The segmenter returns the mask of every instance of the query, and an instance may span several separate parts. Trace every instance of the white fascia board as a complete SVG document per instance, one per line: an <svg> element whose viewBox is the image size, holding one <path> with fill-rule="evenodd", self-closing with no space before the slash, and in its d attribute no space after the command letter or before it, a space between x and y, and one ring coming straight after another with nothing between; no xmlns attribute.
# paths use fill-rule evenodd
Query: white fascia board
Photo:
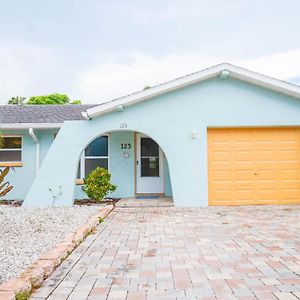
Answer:
<svg viewBox="0 0 300 300"><path fill-rule="evenodd" d="M91 119L103 114L116 110L114 109L122 104L125 107L160 95L201 81L206 80L213 77L218 73L223 70L220 65L218 69L208 69L201 71L202 76L200 78L197 72L190 75L171 81L162 84L139 92L118 99L87 109L88 110L82 114L87 119Z"/></svg>
<svg viewBox="0 0 300 300"><path fill-rule="evenodd" d="M231 77L238 79L242 81L248 82L253 84L259 86L287 95L300 99L300 87L296 85L283 81L274 78L258 73L231 65L230 66Z"/></svg>
<svg viewBox="0 0 300 300"><path fill-rule="evenodd" d="M87 119L92 119L98 116L114 111L117 107L121 105L125 107L163 94L193 84L215 77L219 76L221 72L226 70L230 72L230 77L254 84L274 91L300 99L300 87L295 85L266 76L255 72L226 63L223 63L207 69L185 76L139 92L93 107L88 109L81 114Z"/></svg>
<svg viewBox="0 0 300 300"><path fill-rule="evenodd" d="M0 129L12 130L21 129L27 129L31 128L38 129L56 129L60 128L63 124L64 123L10 123L12 124L6 123L1 123L0 125Z"/></svg>

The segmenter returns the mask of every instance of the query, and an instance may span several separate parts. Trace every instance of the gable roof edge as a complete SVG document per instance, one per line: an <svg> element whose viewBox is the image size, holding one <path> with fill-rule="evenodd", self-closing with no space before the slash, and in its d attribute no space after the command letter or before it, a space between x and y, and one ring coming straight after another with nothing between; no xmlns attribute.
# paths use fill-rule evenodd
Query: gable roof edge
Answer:
<svg viewBox="0 0 300 300"><path fill-rule="evenodd" d="M102 104L88 109L81 114L87 119L92 119L96 117L113 111L120 107L124 107L153 98L166 93L212 78L216 77L222 74L223 71L229 71L229 75L230 77L272 90L290 96L300 99L300 87L287 82L283 81L258 73L226 63L220 64L189 75L184 76L150 88L148 89L131 94Z"/></svg>
<svg viewBox="0 0 300 300"><path fill-rule="evenodd" d="M269 76L265 75L252 71L232 65L228 65L230 66L231 77L242 81L246 82L275 91L280 93L300 99L300 86L295 85L291 83L281 80L273 78Z"/></svg>

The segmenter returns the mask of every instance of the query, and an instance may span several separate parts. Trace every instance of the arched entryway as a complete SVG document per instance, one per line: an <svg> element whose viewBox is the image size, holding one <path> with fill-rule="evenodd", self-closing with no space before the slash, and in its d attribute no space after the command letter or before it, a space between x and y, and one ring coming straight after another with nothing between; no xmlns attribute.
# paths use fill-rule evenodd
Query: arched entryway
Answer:
<svg viewBox="0 0 300 300"><path fill-rule="evenodd" d="M110 161L114 166L115 169L119 169L117 173L112 171L112 180L118 174L119 178L118 197L129 197L136 196L136 143L135 139L138 132L154 140L159 146L163 153L166 163L168 154L164 150L164 136L158 131L152 132L140 124L130 126L114 122L114 117L103 116L101 119L97 119L90 121L73 121L65 122L58 134L47 155L38 173L36 178L25 199L23 205L28 206L48 207L51 206L72 206L76 195L76 190L74 182L76 181L78 172L78 162L84 149L96 138L107 133L116 137L115 143L110 143L110 149L111 153L116 153L116 159ZM132 141L131 149L121 149L122 145L128 144L128 137ZM131 170L129 173L123 168L121 171L120 167L125 165ZM131 150L131 154L130 159L126 158L126 151ZM172 181L169 177L169 195L173 194L170 187ZM151 167L154 167L155 159L154 157L151 162Z"/></svg>
<svg viewBox="0 0 300 300"><path fill-rule="evenodd" d="M83 190L83 179L94 169L99 166L107 169L112 175L112 182L117 185L117 190L109 196L119 198L130 198L135 197L138 199L158 199L172 196L172 191L168 163L167 158L163 150L154 139L143 133L134 131L121 130L115 130L98 135L86 146L82 152L79 160L75 183L75 188L74 199L85 199L86 195Z"/></svg>

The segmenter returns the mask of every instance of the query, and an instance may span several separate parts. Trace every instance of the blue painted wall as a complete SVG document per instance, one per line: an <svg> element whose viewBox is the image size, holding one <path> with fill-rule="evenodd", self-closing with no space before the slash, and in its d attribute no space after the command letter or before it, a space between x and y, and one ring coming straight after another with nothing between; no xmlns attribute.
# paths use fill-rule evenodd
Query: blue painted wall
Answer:
<svg viewBox="0 0 300 300"><path fill-rule="evenodd" d="M168 161L173 198L176 206L206 206L208 202L207 175L207 128L212 127L237 126L300 126L300 100L233 79L222 79L216 78L174 91L126 108L123 112L114 112L101 116L90 121L73 121L65 122L47 156L38 176L31 188L25 201L25 206L36 206L39 200L43 197L43 206L48 206L52 202L51 197L47 191L47 183L50 182L53 187L62 186L64 192L59 201L59 206L72 205L73 201L74 181L76 174L76 163L82 149L100 132L115 131L120 130L120 124L126 123L129 130L142 132L153 138L163 149ZM57 171L60 176L56 177L51 170L54 163L58 164ZM192 131L196 131L196 139L192 139Z"/></svg>
<svg viewBox="0 0 300 300"><path fill-rule="evenodd" d="M164 176L164 185L165 195L169 197L173 196L172 195L172 190L171 186L170 177L169 169L167 160L164 154L164 162L163 166Z"/></svg>
<svg viewBox="0 0 300 300"><path fill-rule="evenodd" d="M23 149L27 149L23 153L22 160L23 158L23 167L17 167L10 170L10 172L6 178L9 180L10 184L14 186L10 193L4 198L9 199L18 199L16 200L24 199L24 196L29 189L34 179L35 173L35 145L34 143L28 134L28 131L3 131L3 134L13 134L22 135L23 139Z"/></svg>
<svg viewBox="0 0 300 300"><path fill-rule="evenodd" d="M110 156L109 169L112 175L111 179L113 184L117 185L117 190L108 196L117 198L128 197L135 197L135 175L134 171L135 161L134 152L135 136L134 132L130 131L120 131L118 132L113 132L109 134L109 140ZM164 169L165 193L168 197L172 195L171 185L170 180L168 166L166 159L164 157ZM75 199L82 199L87 198L86 194L82 190L83 185L76 185L75 190ZM122 144L129 143L132 145L132 149L121 150L121 144ZM124 150L128 152L129 156L128 158L124 158Z"/></svg>
<svg viewBox="0 0 300 300"><path fill-rule="evenodd" d="M109 140L110 144L109 146L110 150L109 169L112 175L111 181L117 186L117 190L109 196L116 197L130 197L134 196L134 133L127 131L124 132L114 132L109 135L110 136ZM78 199L87 198L86 194L82 190L82 185L76 185L75 198ZM132 143L132 149L126 150L129 154L129 158L124 158L123 155L124 150L121 149L120 144L123 143Z"/></svg>
<svg viewBox="0 0 300 300"><path fill-rule="evenodd" d="M120 198L123 197L133 197L135 193L134 186L135 179L134 170L135 161L134 154L134 132L130 131L123 131L121 132L114 132L110 134L109 143L110 157L109 168L112 175L112 182L117 185L117 190L109 196ZM17 167L10 171L9 175L7 178L14 187L12 191L4 199L12 199L23 200L25 197L35 177L35 144L29 135L27 130L20 130L18 131L3 131L3 134L14 134L23 136L23 167ZM34 130L40 142L41 164L50 148L54 140L54 134L58 132L58 130ZM165 188L167 196L171 196L171 189L169 176L169 172L167 166L167 162L165 161L164 166ZM75 185L75 199L83 199L88 197L86 195L82 190L82 185ZM123 152L126 151L121 149L121 143L131 143L132 148L127 150L129 157L124 159ZM56 164L54 164L52 168L52 172L56 172Z"/></svg>
<svg viewBox="0 0 300 300"><path fill-rule="evenodd" d="M12 199L23 200L25 197L35 177L35 166L36 162L35 157L35 143L29 135L27 130L6 130L1 132L4 134L13 135L21 135L23 138L23 153L22 151L23 167L16 167L10 170L10 172L7 178L9 180L10 184L14 186L13 190L4 198L7 199ZM41 162L42 162L51 146L53 142L54 138L54 134L58 132L58 130L35 130L36 135L40 141L40 152Z"/></svg>

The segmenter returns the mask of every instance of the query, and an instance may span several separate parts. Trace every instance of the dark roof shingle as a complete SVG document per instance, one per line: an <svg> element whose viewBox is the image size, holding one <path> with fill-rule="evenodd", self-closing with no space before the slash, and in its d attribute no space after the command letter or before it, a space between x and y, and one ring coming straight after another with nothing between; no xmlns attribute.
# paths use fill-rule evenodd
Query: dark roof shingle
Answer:
<svg viewBox="0 0 300 300"><path fill-rule="evenodd" d="M25 123L62 123L67 120L84 120L83 115L82 117L81 112L99 104L92 104L90 105L0 105L0 124Z"/></svg>

